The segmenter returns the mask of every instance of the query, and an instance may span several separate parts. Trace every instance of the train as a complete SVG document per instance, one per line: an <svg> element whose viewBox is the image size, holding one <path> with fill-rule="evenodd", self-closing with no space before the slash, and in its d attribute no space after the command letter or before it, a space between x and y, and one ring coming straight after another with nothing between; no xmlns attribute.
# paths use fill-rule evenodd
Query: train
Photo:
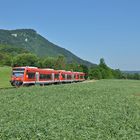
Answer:
<svg viewBox="0 0 140 140"><path fill-rule="evenodd" d="M77 72L62 70L56 70L48 68L42 68L27 66L23 66L25 67L13 67L12 70L11 78L10 82L12 86L18 87L23 86L38 85L42 86L52 84L68 83L77 82L81 82L85 80L85 73L81 72Z"/></svg>

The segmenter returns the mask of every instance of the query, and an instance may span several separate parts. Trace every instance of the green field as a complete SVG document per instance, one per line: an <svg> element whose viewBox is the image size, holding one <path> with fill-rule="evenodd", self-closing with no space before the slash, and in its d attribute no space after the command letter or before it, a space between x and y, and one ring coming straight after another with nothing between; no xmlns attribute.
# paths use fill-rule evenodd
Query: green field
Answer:
<svg viewBox="0 0 140 140"><path fill-rule="evenodd" d="M10 81L11 72L11 68L9 67L0 67L0 88L9 87L11 86L9 81Z"/></svg>
<svg viewBox="0 0 140 140"><path fill-rule="evenodd" d="M13 140L18 139L27 140L35 139L64 140L85 140L87 139L92 140L96 139L101 140L140 140L140 81L114 80L101 80L101 81L86 83L69 84L65 85L54 85L43 87L34 86L34 87L0 90L0 139L4 140L11 139Z"/></svg>

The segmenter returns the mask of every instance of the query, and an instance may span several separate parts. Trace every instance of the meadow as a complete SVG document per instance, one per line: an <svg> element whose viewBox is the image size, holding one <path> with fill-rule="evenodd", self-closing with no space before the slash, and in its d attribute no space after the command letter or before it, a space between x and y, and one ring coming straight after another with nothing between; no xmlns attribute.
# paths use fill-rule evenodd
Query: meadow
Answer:
<svg viewBox="0 0 140 140"><path fill-rule="evenodd" d="M0 67L0 88L12 87L11 86L11 85L9 81L10 81L11 71L11 67L4 66L6 67Z"/></svg>
<svg viewBox="0 0 140 140"><path fill-rule="evenodd" d="M101 80L96 82L83 83L79 83L60 85L54 85L42 87L36 86L26 88L26 87L14 89L5 89L0 90L0 139L5 140L9 139L16 140L14 139L22 140L31 139L36 140L34 139L63 140L106 140L140 140L140 81L118 80Z"/></svg>

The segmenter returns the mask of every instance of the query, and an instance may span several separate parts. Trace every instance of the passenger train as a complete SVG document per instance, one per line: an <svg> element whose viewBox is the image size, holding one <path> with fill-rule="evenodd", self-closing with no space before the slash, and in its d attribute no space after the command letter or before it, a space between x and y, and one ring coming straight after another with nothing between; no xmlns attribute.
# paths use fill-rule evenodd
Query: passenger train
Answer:
<svg viewBox="0 0 140 140"><path fill-rule="evenodd" d="M85 80L85 73L81 72L76 72L61 70L57 70L46 68L40 68L27 66L25 67L13 67L12 69L12 73L10 82L12 86L20 87L21 86L38 85L43 85L54 84L65 83L80 82Z"/></svg>

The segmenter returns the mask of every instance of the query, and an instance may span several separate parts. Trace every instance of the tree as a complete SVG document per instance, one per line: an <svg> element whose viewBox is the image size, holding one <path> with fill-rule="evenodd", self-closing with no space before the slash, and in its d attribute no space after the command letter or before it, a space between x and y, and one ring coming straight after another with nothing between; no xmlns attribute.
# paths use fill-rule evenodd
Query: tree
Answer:
<svg viewBox="0 0 140 140"><path fill-rule="evenodd" d="M118 79L122 79L122 72L118 69L114 69L116 70L112 70L112 71L114 78Z"/></svg>
<svg viewBox="0 0 140 140"><path fill-rule="evenodd" d="M80 71L80 65L76 62L74 61L70 63L67 63L66 68L66 70L75 71Z"/></svg>
<svg viewBox="0 0 140 140"><path fill-rule="evenodd" d="M104 69L108 69L108 67L105 62L104 58L101 58L100 60L99 67L103 68Z"/></svg>
<svg viewBox="0 0 140 140"><path fill-rule="evenodd" d="M113 77L112 69L107 66L104 59L102 58L101 57L99 67L100 71L102 74L102 78L105 79L112 79Z"/></svg>
<svg viewBox="0 0 140 140"><path fill-rule="evenodd" d="M11 65L12 61L12 57L9 55L5 53L0 53L0 65L12 66Z"/></svg>
<svg viewBox="0 0 140 140"><path fill-rule="evenodd" d="M87 79L88 78L89 70L87 66L85 65L80 65L81 69L82 67L82 72L86 73L85 74L85 79Z"/></svg>
<svg viewBox="0 0 140 140"><path fill-rule="evenodd" d="M89 78L92 79L99 79L97 80L102 79L102 74L99 68L99 67L95 68L90 68L89 73Z"/></svg>
<svg viewBox="0 0 140 140"><path fill-rule="evenodd" d="M41 59L40 64L43 68L49 68L56 69L55 65L57 60L56 58L50 57L46 57L45 59Z"/></svg>
<svg viewBox="0 0 140 140"><path fill-rule="evenodd" d="M57 58L55 65L55 68L59 70L64 69L66 69L66 60L64 56L63 55L59 55Z"/></svg>
<svg viewBox="0 0 140 140"><path fill-rule="evenodd" d="M20 54L14 57L13 60L13 64L11 65L16 66L38 66L38 57L36 55L29 53L28 54L24 53L25 54Z"/></svg>
<svg viewBox="0 0 140 140"><path fill-rule="evenodd" d="M110 79L114 78L113 71L112 69L107 66L104 59L102 58L101 57L99 65L95 68L91 68L89 73L90 77L90 78L101 79Z"/></svg>
<svg viewBox="0 0 140 140"><path fill-rule="evenodd" d="M138 80L140 80L140 75L138 73L134 73L133 75L133 79Z"/></svg>

